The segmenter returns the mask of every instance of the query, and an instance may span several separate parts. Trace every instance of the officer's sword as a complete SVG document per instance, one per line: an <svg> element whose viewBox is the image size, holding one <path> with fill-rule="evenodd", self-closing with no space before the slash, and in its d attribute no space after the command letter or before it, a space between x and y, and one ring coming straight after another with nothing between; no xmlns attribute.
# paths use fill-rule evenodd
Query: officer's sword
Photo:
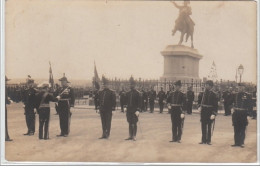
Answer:
<svg viewBox="0 0 260 173"><path fill-rule="evenodd" d="M140 119L138 122L138 126L139 125L142 138L143 140L143 135L141 126Z"/></svg>
<svg viewBox="0 0 260 173"><path fill-rule="evenodd" d="M211 136L213 136L214 129L215 125L215 118L212 123L213 123L212 129L211 132Z"/></svg>

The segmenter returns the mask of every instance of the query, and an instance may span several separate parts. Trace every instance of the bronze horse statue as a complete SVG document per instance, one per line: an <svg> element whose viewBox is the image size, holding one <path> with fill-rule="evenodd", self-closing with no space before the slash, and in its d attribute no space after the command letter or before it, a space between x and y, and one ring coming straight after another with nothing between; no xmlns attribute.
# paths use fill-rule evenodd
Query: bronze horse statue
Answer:
<svg viewBox="0 0 260 173"><path fill-rule="evenodd" d="M173 2L174 6L179 9L179 15L175 22L175 25L173 30L172 31L172 35L174 36L177 30L181 32L181 36L178 44L181 45L183 41L184 35L186 35L186 43L188 40L190 36L191 38L191 47L194 48L193 41L193 36L195 23L193 21L190 17L191 13L192 14L191 8L189 5L188 7L189 1L184 1L184 5L182 6L177 5L173 0Z"/></svg>

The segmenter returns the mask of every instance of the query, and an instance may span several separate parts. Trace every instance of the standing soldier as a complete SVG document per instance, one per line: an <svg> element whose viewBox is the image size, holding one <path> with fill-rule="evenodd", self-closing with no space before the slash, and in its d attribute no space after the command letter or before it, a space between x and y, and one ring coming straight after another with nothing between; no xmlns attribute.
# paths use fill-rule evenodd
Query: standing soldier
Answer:
<svg viewBox="0 0 260 173"><path fill-rule="evenodd" d="M187 102L187 114L192 114L192 109L194 98L194 93L191 85L189 88L188 86L188 90L186 94Z"/></svg>
<svg viewBox="0 0 260 173"><path fill-rule="evenodd" d="M212 125L213 122L214 124L216 114L217 116L218 106L218 98L216 94L216 93L213 92L213 82L212 80L208 80L207 82L206 80L206 90L202 93L199 95L198 100L199 111L201 112L201 120L200 118L201 123L202 135L202 141L198 144L206 144L211 145Z"/></svg>
<svg viewBox="0 0 260 173"><path fill-rule="evenodd" d="M147 111L148 107L148 92L146 88L146 91L143 87L142 91L143 95L142 93L142 111L145 112Z"/></svg>
<svg viewBox="0 0 260 173"><path fill-rule="evenodd" d="M224 92L222 97L224 101L225 116L231 115L231 108L233 96L232 93L232 87L229 87L227 91Z"/></svg>
<svg viewBox="0 0 260 173"><path fill-rule="evenodd" d="M234 140L235 144L230 146L234 147L239 146L242 148L244 148L244 144L246 127L248 124L247 116L249 115L249 110L251 102L251 97L244 91L245 89L244 85L240 83L239 85L238 83L238 92L234 94L233 100L232 102L234 106L234 111L232 115L232 121L234 128Z"/></svg>
<svg viewBox="0 0 260 173"><path fill-rule="evenodd" d="M135 88L135 86L136 84L132 76L131 77L129 81L130 83L130 89L131 89L126 95L126 104L127 114L126 112L127 121L129 124L129 138L125 139L127 140L131 140L136 141L137 128L137 124L140 111L141 101L139 90L138 92Z"/></svg>
<svg viewBox="0 0 260 173"><path fill-rule="evenodd" d="M124 112L124 107L126 100L126 93L124 89L124 87L123 87L119 94L120 98L120 100L121 112Z"/></svg>
<svg viewBox="0 0 260 173"><path fill-rule="evenodd" d="M27 87L24 91L23 96L23 100L25 113L26 124L28 129L26 134L25 132L24 136L25 135L30 135L28 136L34 135L35 131L35 113L34 109L37 107L35 107L36 99L36 90L34 87L34 80L30 77L32 76L28 75L27 83Z"/></svg>
<svg viewBox="0 0 260 173"><path fill-rule="evenodd" d="M5 142L6 141L12 141L12 139L10 139L8 131L8 127L7 112L7 105L6 107L7 104L11 104L12 100L8 97L7 91L7 87L5 93ZM7 84L7 81L11 80L9 79L5 76L5 81Z"/></svg>
<svg viewBox="0 0 260 173"><path fill-rule="evenodd" d="M49 84L48 82L44 82L38 86L42 90L36 95L37 99L37 106L36 106L38 114L39 114L39 139L49 140L49 129L50 111L50 107L49 102L51 101L55 102L59 100L52 95L54 94L49 93ZM44 128L44 132L43 131ZM44 135L42 134L44 133Z"/></svg>
<svg viewBox="0 0 260 173"><path fill-rule="evenodd" d="M170 93L170 94L167 100L168 106L168 107L171 111L172 130L172 141L169 142L176 142L180 143L181 142L182 130L184 123L184 117L186 109L186 101L185 94L180 91L181 87L181 82L179 79L176 83L175 81L175 91Z"/></svg>
<svg viewBox="0 0 260 173"><path fill-rule="evenodd" d="M101 118L102 128L102 132L103 130L102 136L98 139L108 139L110 135L111 124L112 116L112 111L115 111L116 103L116 96L115 92L108 88L109 81L103 76L102 75L102 79L103 91L102 89L99 93L99 98L98 107Z"/></svg>
<svg viewBox="0 0 260 173"><path fill-rule="evenodd" d="M148 95L150 107L150 113L153 113L154 111L154 107L156 96L156 90L155 92L153 87L151 87L151 89Z"/></svg>
<svg viewBox="0 0 260 173"><path fill-rule="evenodd" d="M163 111L164 105L164 101L166 97L166 95L164 91L163 92L163 87L161 87L161 92L160 90L157 96L159 99L159 101L160 113L164 112Z"/></svg>
<svg viewBox="0 0 260 173"><path fill-rule="evenodd" d="M57 100L58 98L58 110L60 125L61 133L56 137L66 137L69 135L70 131L70 126L71 116L72 114L70 110L71 107L74 107L75 98L74 94L74 90L67 84L70 83L65 76L65 72L64 75L59 81L61 81L61 87L58 93Z"/></svg>

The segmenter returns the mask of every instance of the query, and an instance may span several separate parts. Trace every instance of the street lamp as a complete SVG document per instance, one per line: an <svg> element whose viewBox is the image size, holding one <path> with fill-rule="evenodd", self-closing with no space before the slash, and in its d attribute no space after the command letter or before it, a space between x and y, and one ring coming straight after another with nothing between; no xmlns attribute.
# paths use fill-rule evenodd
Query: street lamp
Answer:
<svg viewBox="0 0 260 173"><path fill-rule="evenodd" d="M240 76L240 82L241 84L241 79L244 69L243 65L241 63L240 66L238 68L238 72Z"/></svg>

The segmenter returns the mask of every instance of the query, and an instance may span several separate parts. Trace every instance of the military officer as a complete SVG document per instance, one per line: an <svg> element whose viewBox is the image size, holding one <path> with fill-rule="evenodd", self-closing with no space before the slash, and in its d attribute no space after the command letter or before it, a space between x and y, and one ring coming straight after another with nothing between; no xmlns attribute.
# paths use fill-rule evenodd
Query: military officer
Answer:
<svg viewBox="0 0 260 173"><path fill-rule="evenodd" d="M215 123L215 116L217 116L218 106L218 98L216 94L213 90L213 85L214 85L212 80L207 80L206 83L205 91L201 93L200 94L198 98L198 104L199 110L201 114L201 118L200 119L201 123L202 135L202 139L200 143L198 144L206 144L211 145L211 138L212 132L211 127L212 129L212 123Z"/></svg>
<svg viewBox="0 0 260 173"><path fill-rule="evenodd" d="M234 94L233 98L232 103L234 107L233 108L232 121L234 129L234 140L235 144L230 146L234 147L239 146L239 147L244 148L244 144L246 127L248 125L248 121L247 118L249 114L249 109L251 105L251 99L250 95L245 92L245 88L244 84L240 83L239 85L238 83L238 92Z"/></svg>
<svg viewBox="0 0 260 173"><path fill-rule="evenodd" d="M232 87L229 87L227 91L224 92L222 97L224 101L225 116L231 115L231 104L233 95L232 94Z"/></svg>
<svg viewBox="0 0 260 173"><path fill-rule="evenodd" d="M50 111L50 107L49 102L51 101L56 102L59 100L56 98L49 92L50 86L48 82L44 82L37 87L41 88L41 90L36 96L37 100L36 104L36 108L39 115L39 139L49 140L49 129ZM43 131L44 128L44 132ZM42 134L44 133L44 135Z"/></svg>
<svg viewBox="0 0 260 173"><path fill-rule="evenodd" d="M189 88L188 86L188 90L186 94L187 108L187 114L192 114L192 109L194 98L194 93L191 85Z"/></svg>
<svg viewBox="0 0 260 173"><path fill-rule="evenodd" d="M57 100L58 98L58 110L60 125L61 133L56 137L66 137L69 135L70 131L70 126L71 116L72 114L70 109L72 108L70 107L74 107L75 100L74 91L69 85L70 82L67 79L64 74L62 78L58 79L61 83L61 87L58 93Z"/></svg>
<svg viewBox="0 0 260 173"><path fill-rule="evenodd" d="M155 92L153 87L151 87L151 90L150 90L148 95L150 108L150 113L153 113L154 111L154 107L156 96L156 90Z"/></svg>
<svg viewBox="0 0 260 173"><path fill-rule="evenodd" d="M172 130L172 141L169 142L176 142L181 143L182 130L185 116L186 106L186 100L185 95L182 91L181 93L181 81L179 80L175 82L175 91L171 92L167 100L167 103L168 107L171 111Z"/></svg>
<svg viewBox="0 0 260 173"><path fill-rule="evenodd" d="M126 91L124 89L124 87L123 87L119 94L120 98L120 100L121 112L124 112L124 107L126 100Z"/></svg>
<svg viewBox="0 0 260 173"><path fill-rule="evenodd" d="M8 131L8 127L7 112L7 106L6 106L7 104L11 104L12 100L8 97L7 89L6 88L5 94L5 141L12 141L12 139L10 139ZM11 79L8 79L5 75L5 81L6 83Z"/></svg>
<svg viewBox="0 0 260 173"><path fill-rule="evenodd" d="M127 111L126 113L127 121L129 124L129 137L125 140L131 140L136 141L137 127L138 118L140 113L141 107L141 101L140 92L135 89L136 82L135 82L133 77L131 75L130 81L129 79L130 85L130 90L126 95L126 104L125 106Z"/></svg>
<svg viewBox="0 0 260 173"><path fill-rule="evenodd" d="M164 112L163 111L165 98L166 98L166 94L163 90L163 87L161 87L161 91L159 91L157 96L159 100L159 103L160 113Z"/></svg>
<svg viewBox="0 0 260 173"><path fill-rule="evenodd" d="M22 100L24 104L25 116L27 128L27 133L23 134L26 135L30 135L28 136L34 135L35 131L35 109L34 111L36 104L35 106L36 100L36 94L37 90L34 87L34 80L30 77L32 76L28 75L27 82L27 88L24 90L23 95L23 100Z"/></svg>
<svg viewBox="0 0 260 173"><path fill-rule="evenodd" d="M98 139L108 139L110 135L111 124L112 116L112 111L115 111L116 103L116 96L115 92L110 89L109 88L108 84L109 84L108 78L107 80L103 74L102 79L102 86L104 88L100 91L99 92L98 107L101 118L102 128L102 132L103 130L102 136Z"/></svg>

